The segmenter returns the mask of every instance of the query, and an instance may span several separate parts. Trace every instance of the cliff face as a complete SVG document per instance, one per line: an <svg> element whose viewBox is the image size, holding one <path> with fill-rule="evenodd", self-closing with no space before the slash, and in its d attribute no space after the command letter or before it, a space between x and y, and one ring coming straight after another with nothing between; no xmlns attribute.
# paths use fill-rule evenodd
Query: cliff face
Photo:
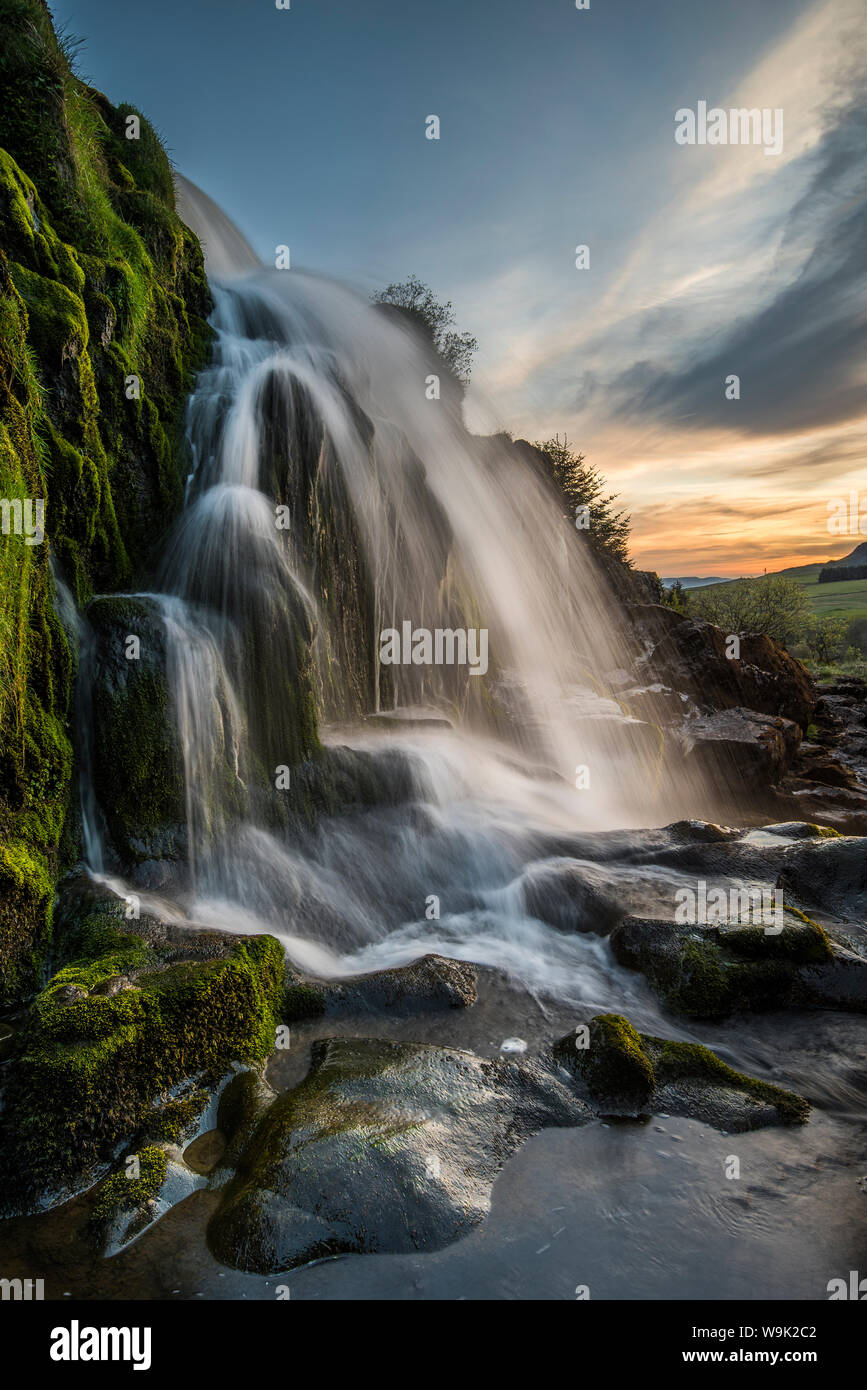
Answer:
<svg viewBox="0 0 867 1390"><path fill-rule="evenodd" d="M75 657L56 615L52 557L77 601L143 582L154 548L181 504L188 463L183 453L182 408L195 371L206 358L211 335L205 320L211 306L198 240L176 215L171 166L153 127L130 106L115 107L75 76L44 0L0 0L4 47L0 69L0 709L0 999L14 997L32 985L50 932L52 891L59 867L74 855L71 807L72 756L70 726Z"/></svg>

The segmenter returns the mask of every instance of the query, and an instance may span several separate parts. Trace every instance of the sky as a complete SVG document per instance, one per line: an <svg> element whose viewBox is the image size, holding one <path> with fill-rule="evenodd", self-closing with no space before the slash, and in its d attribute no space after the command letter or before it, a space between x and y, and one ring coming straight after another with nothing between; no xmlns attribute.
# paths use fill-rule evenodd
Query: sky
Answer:
<svg viewBox="0 0 867 1390"><path fill-rule="evenodd" d="M266 0L55 0L55 21L83 40L79 72L116 102L129 101L153 120L178 168L218 202L268 263L279 245L290 245L293 266L339 277L368 294L415 273L455 309L458 324L480 342L465 408L470 427L539 440L563 434L606 478L632 516L632 557L663 575L752 574L844 555L867 536L867 27L862 0L655 0L591 0L588 10L566 0L297 0L286 10ZM763 143L678 144L676 111L712 108L782 111L782 150L768 154ZM829 505L854 496L847 536L828 534ZM425 138L428 116L439 116L440 139ZM589 266L576 268L577 246L589 246Z"/></svg>

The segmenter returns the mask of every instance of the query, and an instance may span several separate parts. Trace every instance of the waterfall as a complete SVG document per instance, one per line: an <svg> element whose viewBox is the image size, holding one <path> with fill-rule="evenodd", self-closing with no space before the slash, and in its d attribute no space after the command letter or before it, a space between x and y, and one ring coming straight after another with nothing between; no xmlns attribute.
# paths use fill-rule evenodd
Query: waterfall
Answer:
<svg viewBox="0 0 867 1390"><path fill-rule="evenodd" d="M599 943L565 942L526 915L520 884L530 865L579 832L664 823L681 811L665 802L673 780L662 772L658 731L624 716L610 691L633 660L621 611L586 539L563 514L547 477L511 439L474 437L464 426L460 390L431 348L407 323L332 280L293 271L266 270L211 201L184 182L179 189L183 212L205 244L215 302L213 355L188 402L187 434L192 462L183 514L166 543L152 600L164 624L171 713L183 758L188 865L183 911L193 920L242 931L276 931L298 963L330 974L439 950L550 978L603 969ZM402 783L401 794L335 809L307 823L276 809L281 768L297 799L310 766L347 748L365 756L378 777ZM382 633L443 635L451 660L384 664ZM88 851L94 871L103 868L88 807ZM443 904L441 917L425 918L431 900ZM441 377L440 397L431 399L430 378ZM577 769L587 769L589 786L576 786Z"/></svg>

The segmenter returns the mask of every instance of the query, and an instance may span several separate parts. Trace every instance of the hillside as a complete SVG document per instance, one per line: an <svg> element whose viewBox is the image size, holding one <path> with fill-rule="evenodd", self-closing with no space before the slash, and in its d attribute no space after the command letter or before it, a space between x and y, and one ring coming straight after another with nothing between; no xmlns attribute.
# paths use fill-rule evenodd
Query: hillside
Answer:
<svg viewBox="0 0 867 1390"><path fill-rule="evenodd" d="M822 617L830 616L851 619L867 619L867 579L819 584L819 574L828 566L843 567L867 564L867 541L840 559L829 559L822 562L790 567L768 573L767 578L782 577L794 580L803 588L816 615ZM681 579L683 588L701 588L709 593L734 580ZM662 580L667 585L673 584L674 580Z"/></svg>

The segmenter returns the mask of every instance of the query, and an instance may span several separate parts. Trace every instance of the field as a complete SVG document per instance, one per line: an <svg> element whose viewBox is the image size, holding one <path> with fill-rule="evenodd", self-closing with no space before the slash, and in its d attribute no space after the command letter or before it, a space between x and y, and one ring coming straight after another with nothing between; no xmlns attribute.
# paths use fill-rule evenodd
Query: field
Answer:
<svg viewBox="0 0 867 1390"><path fill-rule="evenodd" d="M794 580L803 587L813 609L818 616L844 617L848 619L867 618L867 579L820 584L817 576L826 565L820 563L790 568L775 573ZM713 593L723 586L715 585L703 588L702 593Z"/></svg>

